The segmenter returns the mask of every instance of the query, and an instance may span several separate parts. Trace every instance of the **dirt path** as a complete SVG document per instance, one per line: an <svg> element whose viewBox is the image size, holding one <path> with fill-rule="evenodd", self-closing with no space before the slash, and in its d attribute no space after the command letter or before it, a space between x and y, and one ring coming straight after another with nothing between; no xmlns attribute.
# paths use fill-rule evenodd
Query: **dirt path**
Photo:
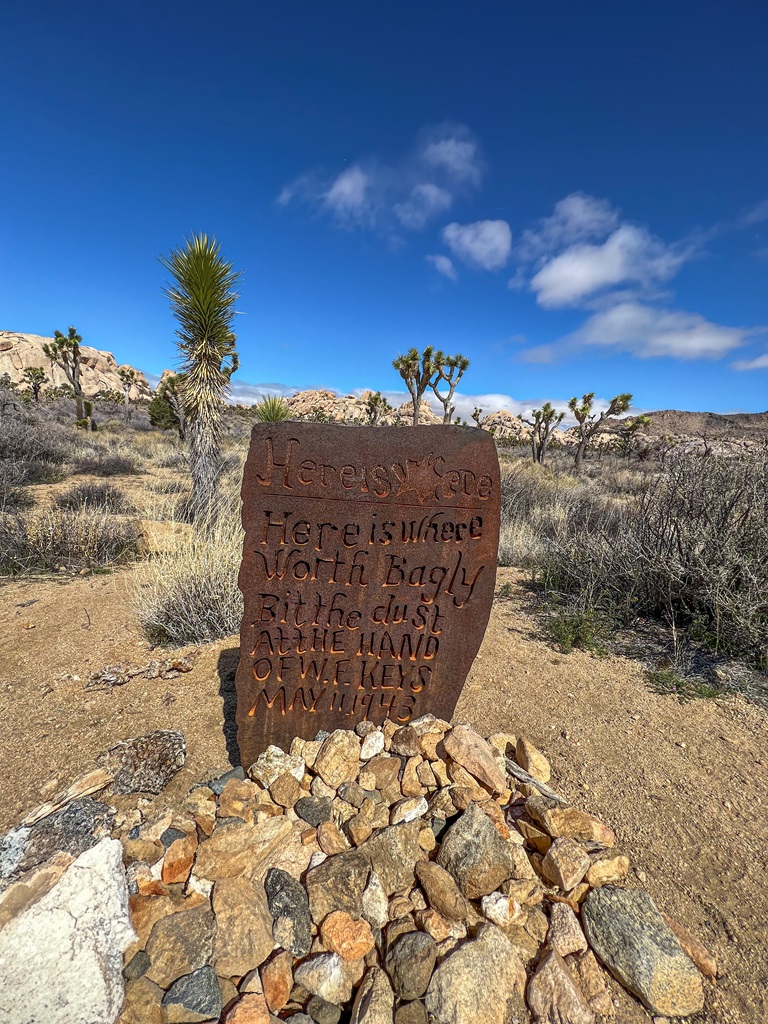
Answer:
<svg viewBox="0 0 768 1024"><path fill-rule="evenodd" d="M484 642L457 709L456 720L469 722L482 732L507 731L527 734L550 758L555 786L570 799L608 821L632 859L635 875L665 909L703 939L717 957L723 972L716 989L709 989L706 1012L697 1019L708 1024L755 1024L768 1017L768 817L768 717L742 700L688 702L648 692L638 663L615 657L599 659L577 651L565 657L540 640L512 570L500 570L500 582L512 582L512 599L497 601ZM195 782L219 773L228 763L224 705L231 711L235 638L202 647L192 672L172 680L136 680L110 691L85 692L87 675L122 660L145 665L154 654L138 634L129 604L130 571L69 581L27 581L0 588L0 768L4 782L0 829L13 824L24 810L39 801L41 787L53 777L68 783L90 766L92 758L118 740L157 728L181 728L187 737L188 764L157 802L172 803ZM648 1021L648 1015L624 998L617 1024Z"/></svg>

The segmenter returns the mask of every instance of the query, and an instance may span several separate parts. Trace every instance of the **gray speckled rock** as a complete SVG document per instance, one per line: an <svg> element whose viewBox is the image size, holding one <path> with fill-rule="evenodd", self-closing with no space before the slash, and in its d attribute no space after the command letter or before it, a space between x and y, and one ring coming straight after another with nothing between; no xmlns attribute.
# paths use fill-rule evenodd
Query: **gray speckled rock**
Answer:
<svg viewBox="0 0 768 1024"><path fill-rule="evenodd" d="M186 748L183 734L176 730L157 730L143 736L120 742L101 755L99 763L114 773L113 791L122 794L141 792L159 793L170 780L184 765L186 758Z"/></svg>
<svg viewBox="0 0 768 1024"><path fill-rule="evenodd" d="M311 924L309 902L306 890L303 885L289 874L281 869L273 868L267 874L265 880L265 889L270 913L274 921L273 934L276 942L299 958L305 957L309 952L311 944Z"/></svg>
<svg viewBox="0 0 768 1024"><path fill-rule="evenodd" d="M204 1021L219 1017L222 1010L222 997L217 975L211 966L205 966L180 978L172 984L163 997L164 1018L170 1022L187 1022Z"/></svg>
<svg viewBox="0 0 768 1024"><path fill-rule="evenodd" d="M421 997L428 987L436 961L437 946L433 938L424 932L414 931L402 935L394 942L387 954L386 967L398 996L402 1000L410 1001Z"/></svg>
<svg viewBox="0 0 768 1024"><path fill-rule="evenodd" d="M621 984L640 999L651 1013L670 1016L685 1016L701 1011L704 1003L702 980L698 970L682 950L678 940L664 920L649 895L641 889L622 889L612 886L604 886L590 892L585 902L583 913L584 929L594 952Z"/></svg>
<svg viewBox="0 0 768 1024"><path fill-rule="evenodd" d="M513 874L514 866L513 856L510 844L503 839L490 820L477 803L472 802L461 816L446 833L436 862L451 874L466 897L475 899L491 893Z"/></svg>

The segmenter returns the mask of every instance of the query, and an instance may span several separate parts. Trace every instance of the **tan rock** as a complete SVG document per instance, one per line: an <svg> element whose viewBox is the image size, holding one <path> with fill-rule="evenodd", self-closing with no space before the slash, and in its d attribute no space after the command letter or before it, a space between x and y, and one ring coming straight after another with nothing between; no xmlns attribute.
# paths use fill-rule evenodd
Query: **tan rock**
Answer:
<svg viewBox="0 0 768 1024"><path fill-rule="evenodd" d="M252 781L233 778L226 783L219 798L219 804L217 814L218 818L238 817L249 823L253 821L255 806L255 799L259 789Z"/></svg>
<svg viewBox="0 0 768 1024"><path fill-rule="evenodd" d="M185 883L189 877L198 845L197 835L194 833L181 839L174 840L166 851L162 867L162 881L167 884Z"/></svg>
<svg viewBox="0 0 768 1024"><path fill-rule="evenodd" d="M358 846L367 840L371 835L373 831L373 824L361 813L359 813L348 820L346 824L346 832L353 845Z"/></svg>
<svg viewBox="0 0 768 1024"><path fill-rule="evenodd" d="M145 949L151 961L145 977L165 989L178 978L208 964L211 956L215 926L214 916L209 906L204 904L191 909L177 912L161 918L153 926Z"/></svg>
<svg viewBox="0 0 768 1024"><path fill-rule="evenodd" d="M330 856L346 851L350 848L350 844L334 822L330 821L324 821L318 826L316 835L318 844L322 852Z"/></svg>
<svg viewBox="0 0 768 1024"><path fill-rule="evenodd" d="M276 816L258 824L234 823L221 825L215 829L213 835L199 846L195 862L195 876L215 881L221 878L243 876L250 878L263 874L269 861L285 842L287 836L292 830L292 824L285 816Z"/></svg>
<svg viewBox="0 0 768 1024"><path fill-rule="evenodd" d="M339 954L346 961L358 960L366 956L369 951L374 948L374 938L369 923L363 919L356 919L344 911L337 911L328 915L321 924L320 932L321 938L326 949Z"/></svg>
<svg viewBox="0 0 768 1024"><path fill-rule="evenodd" d="M568 905L561 903L554 903L551 908L548 936L548 942L551 948L565 959L566 955L587 951L587 942L576 915Z"/></svg>
<svg viewBox="0 0 768 1024"><path fill-rule="evenodd" d="M629 858L623 855L617 855L609 857L601 858L593 861L585 876L586 882L591 886L596 888L605 884L610 884L622 881L627 877L630 865Z"/></svg>
<svg viewBox="0 0 768 1024"><path fill-rule="evenodd" d="M293 985L293 955L287 950L276 955L259 969L263 993L267 1005L272 1012L276 1013L283 1009L288 1002Z"/></svg>
<svg viewBox="0 0 768 1024"><path fill-rule="evenodd" d="M425 827L419 831L419 845L421 849L428 853L435 849L437 842L434 833L431 828Z"/></svg>
<svg viewBox="0 0 768 1024"><path fill-rule="evenodd" d="M276 804L284 808L288 808L293 807L302 794L301 783L290 772L286 772L277 779L269 788L270 795Z"/></svg>
<svg viewBox="0 0 768 1024"><path fill-rule="evenodd" d="M693 935L679 922L666 914L662 913L662 916L678 940L684 953L689 957L700 971L708 978L713 979L717 977L718 971L718 966L714 957L700 941Z"/></svg>
<svg viewBox="0 0 768 1024"><path fill-rule="evenodd" d="M444 748L451 758L492 791L502 792L507 786L505 772L494 754L493 748L467 725L459 725L446 735L443 741Z"/></svg>
<svg viewBox="0 0 768 1024"><path fill-rule="evenodd" d="M537 850L541 855L545 854L551 845L552 839L548 834L523 819L516 821L516 826L521 836Z"/></svg>
<svg viewBox="0 0 768 1024"><path fill-rule="evenodd" d="M393 783L397 784L401 765L401 759L384 754L376 757L369 761L365 768L366 774L372 775L374 779L374 786L365 788L374 788L382 791Z"/></svg>
<svg viewBox="0 0 768 1024"><path fill-rule="evenodd" d="M503 757L507 757L514 758L517 741L517 737L510 733L494 733L489 736L487 741L494 751Z"/></svg>
<svg viewBox="0 0 768 1024"><path fill-rule="evenodd" d="M142 862L150 866L158 862L164 855L164 847L160 841L140 838L134 840L128 839L122 840L123 848L123 861L126 866L134 862Z"/></svg>
<svg viewBox="0 0 768 1024"><path fill-rule="evenodd" d="M467 919L468 913L468 905L457 884L453 877L449 872L434 861L424 860L417 863L416 868L416 875L431 907L438 911L440 915L451 921L462 921Z"/></svg>
<svg viewBox="0 0 768 1024"><path fill-rule="evenodd" d="M23 911L34 904L54 887L74 859L70 854L59 852L47 863L34 871L30 871L18 881L12 884L0 894L0 928Z"/></svg>
<svg viewBox="0 0 768 1024"><path fill-rule="evenodd" d="M164 991L146 977L142 977L136 980L127 982L125 990L122 1008L115 1024L164 1024L162 1008L161 1003Z"/></svg>
<svg viewBox="0 0 768 1024"><path fill-rule="evenodd" d="M273 1019L269 1011L264 995L257 993L249 993L242 996L227 1012L223 1019L226 1024L270 1024Z"/></svg>
<svg viewBox="0 0 768 1024"><path fill-rule="evenodd" d="M323 742L314 764L314 769L327 785L336 788L343 782L354 779L359 769L361 742L359 738L352 730L338 729L333 732Z"/></svg>
<svg viewBox="0 0 768 1024"><path fill-rule="evenodd" d="M408 797L399 801L392 806L390 818L390 824L395 825L404 822L410 822L422 817L428 812L428 805L427 800L422 796L418 797Z"/></svg>
<svg viewBox="0 0 768 1024"><path fill-rule="evenodd" d="M614 1014L614 1008L610 993L606 983L606 977L593 952L590 950L577 958L575 967L577 979L584 995L594 1013L603 1016L608 1016Z"/></svg>
<svg viewBox="0 0 768 1024"><path fill-rule="evenodd" d="M241 977L254 968L260 966L273 950L272 919L268 907L263 885L255 883L244 877L218 879L213 890L213 909L216 916L216 931L211 962L219 975L230 977L235 976Z"/></svg>
<svg viewBox="0 0 768 1024"><path fill-rule="evenodd" d="M611 829L595 817L574 807L564 807L538 794L526 799L526 809L530 816L553 838L566 837L583 841L592 841L607 847L615 847L615 835Z"/></svg>
<svg viewBox="0 0 768 1024"><path fill-rule="evenodd" d="M425 910L417 912L416 919L419 927L433 938L435 942L440 943L453 936L453 927L457 922L450 921L443 917L438 911L433 908L429 908Z"/></svg>
<svg viewBox="0 0 768 1024"><path fill-rule="evenodd" d="M544 783L549 783L551 776L551 771L549 763L545 756L525 737L520 737L517 741L515 752L515 759L520 766L536 779Z"/></svg>
<svg viewBox="0 0 768 1024"><path fill-rule="evenodd" d="M542 869L544 876L564 891L570 890L582 880L590 865L590 859L585 847L581 843L566 837L556 838L543 858Z"/></svg>
<svg viewBox="0 0 768 1024"><path fill-rule="evenodd" d="M206 836L210 836L216 824L216 806L214 794L208 787L200 787L191 791L184 801L184 810L192 816L201 830Z"/></svg>
<svg viewBox="0 0 768 1024"><path fill-rule="evenodd" d="M281 749L274 745L269 745L265 751L260 754L256 762L249 768L248 773L253 780L267 788L281 775L289 770L300 782L303 778L306 766L303 757L287 754Z"/></svg>
<svg viewBox="0 0 768 1024"><path fill-rule="evenodd" d="M424 759L420 756L414 756L407 759L401 782L401 791L404 797L414 797L423 796L426 792L426 788L421 782L418 775L418 769L424 763Z"/></svg>
<svg viewBox="0 0 768 1024"><path fill-rule="evenodd" d="M570 1024L594 1024L594 1015L584 995L568 969L562 957L553 950L547 950L541 959L535 973L528 984L527 1001L539 1024L562 1024L566 1021Z"/></svg>

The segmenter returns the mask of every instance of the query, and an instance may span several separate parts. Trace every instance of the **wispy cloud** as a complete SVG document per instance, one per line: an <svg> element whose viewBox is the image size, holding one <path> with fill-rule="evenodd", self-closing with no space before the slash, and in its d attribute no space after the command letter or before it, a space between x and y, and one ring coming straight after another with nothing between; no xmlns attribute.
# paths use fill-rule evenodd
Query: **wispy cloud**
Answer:
<svg viewBox="0 0 768 1024"><path fill-rule="evenodd" d="M524 353L523 358L530 362L552 362L560 355L587 347L626 352L640 358L669 357L684 360L721 358L760 332L755 329L725 326L708 321L699 314L655 307L635 301L623 301L598 312L589 317L582 327L553 345L533 347Z"/></svg>
<svg viewBox="0 0 768 1024"><path fill-rule="evenodd" d="M763 223L768 221L768 198L745 210L738 222L738 226L743 227L748 227Z"/></svg>
<svg viewBox="0 0 768 1024"><path fill-rule="evenodd" d="M764 369L768 370L768 352L749 360L738 360L731 364L733 368L739 371L747 371Z"/></svg>
<svg viewBox="0 0 768 1024"><path fill-rule="evenodd" d="M457 272L452 260L448 257L442 254L430 254L425 257L428 262L432 264L438 273L453 281L457 280Z"/></svg>
<svg viewBox="0 0 768 1024"><path fill-rule="evenodd" d="M453 254L468 266L486 270L498 270L506 264L510 254L512 237L510 227L505 220L483 220L467 224L452 223L446 226L442 233L442 239Z"/></svg>
<svg viewBox="0 0 768 1024"><path fill-rule="evenodd" d="M483 165L478 142L464 125L443 125L424 130L411 151L398 159L387 161L374 157L357 160L350 167L329 176L316 171L303 175L284 187L277 199L278 205L285 207L292 204L306 205L332 218L337 225L349 229L367 229L389 234L421 231L436 218L448 211L459 196L478 189L482 181Z"/></svg>
<svg viewBox="0 0 768 1024"><path fill-rule="evenodd" d="M574 244L604 238L619 225L619 215L607 200L598 198L576 191L557 202L552 215L539 220L535 228L525 230L516 249L516 254L521 263L534 263Z"/></svg>

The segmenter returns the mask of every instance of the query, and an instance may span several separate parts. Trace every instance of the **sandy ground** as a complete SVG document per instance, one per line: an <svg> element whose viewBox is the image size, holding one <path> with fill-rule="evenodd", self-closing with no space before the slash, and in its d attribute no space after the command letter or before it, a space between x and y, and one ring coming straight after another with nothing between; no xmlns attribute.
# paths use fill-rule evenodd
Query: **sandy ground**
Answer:
<svg viewBox="0 0 768 1024"><path fill-rule="evenodd" d="M697 1024L756 1024L768 1018L768 717L742 700L678 702L674 697L654 695L645 687L641 665L618 657L596 658L578 651L564 657L541 640L513 570L500 570L500 581L512 583L512 598L497 600L485 639L458 706L455 720L468 722L482 732L509 731L529 736L550 757L554 784L566 797L610 823L633 862L633 882L644 885L662 907L700 937L716 956L722 972L716 987L707 986L707 1005ZM85 692L87 676L119 661L141 665L174 652L152 652L139 635L130 607L130 571L75 579L14 582L0 588L0 766L3 782L0 828L8 827L41 799L41 788L53 778L67 784L88 769L97 755L118 740L159 728L180 728L189 747L186 767L156 802L170 804L194 783L226 770L232 750L233 684L237 637L201 648L192 672L172 680L136 680L108 691ZM648 1021L648 1015L633 1001L622 997L618 1024Z"/></svg>

